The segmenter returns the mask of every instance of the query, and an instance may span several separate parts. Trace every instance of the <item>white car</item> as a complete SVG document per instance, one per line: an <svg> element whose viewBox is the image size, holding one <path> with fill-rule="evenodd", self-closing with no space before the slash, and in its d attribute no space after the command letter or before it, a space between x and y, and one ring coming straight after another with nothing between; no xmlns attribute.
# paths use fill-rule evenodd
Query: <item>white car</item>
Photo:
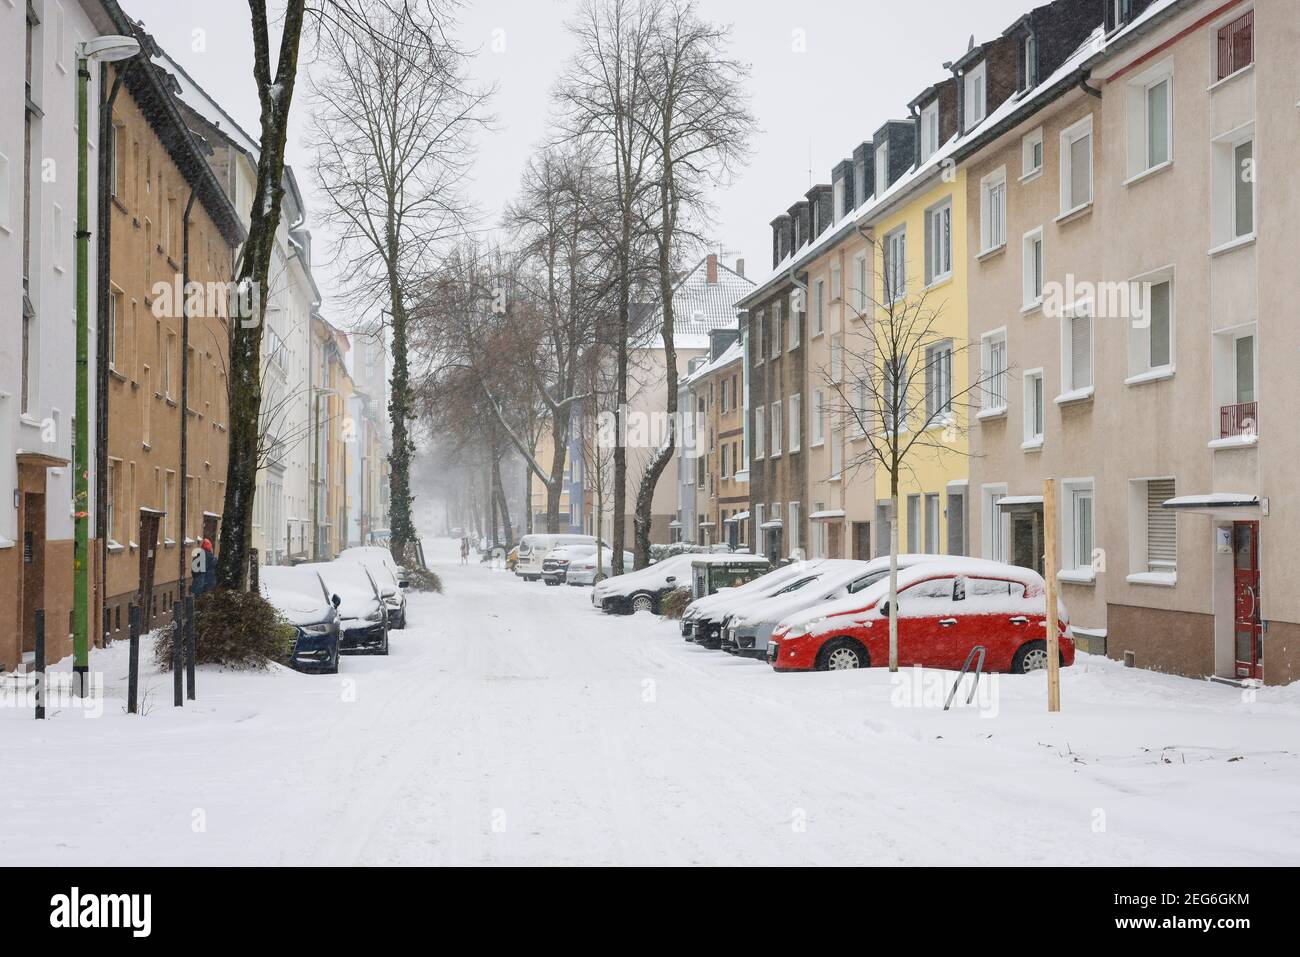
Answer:
<svg viewBox="0 0 1300 957"><path fill-rule="evenodd" d="M598 577L607 577L612 574L613 550L608 544L601 547L601 576L597 574L596 562L597 552L595 545L570 545L555 547L544 559L542 577L547 584L594 585ZM634 562L634 555L624 550L624 567L630 569Z"/></svg>
<svg viewBox="0 0 1300 957"><path fill-rule="evenodd" d="M370 572L384 602L390 629L405 629L407 622L407 603L404 591L408 584L404 573L393 560L391 554L386 548L367 546L348 548L339 554L337 561L361 564Z"/></svg>
<svg viewBox="0 0 1300 957"><path fill-rule="evenodd" d="M721 589L716 593L696 599L688 605L681 622L682 635L688 641L716 641L720 639L720 627L723 620L739 607L775 593L820 564L823 560L816 559L808 561L791 563L777 567L766 573L739 586Z"/></svg>
<svg viewBox="0 0 1300 957"><path fill-rule="evenodd" d="M514 570L515 574L527 581L536 581L541 579L542 565L547 554L558 545L591 544L594 548L595 538L590 535L533 533L523 536L518 545L517 562Z"/></svg>
<svg viewBox="0 0 1300 957"><path fill-rule="evenodd" d="M661 599L670 591L678 587L691 586L693 562L711 562L735 564L749 562L766 567L769 561L763 556L741 555L730 553L686 553L671 557L642 569L604 580L595 587L592 598L593 605L607 613L624 614L646 611L658 613Z"/></svg>

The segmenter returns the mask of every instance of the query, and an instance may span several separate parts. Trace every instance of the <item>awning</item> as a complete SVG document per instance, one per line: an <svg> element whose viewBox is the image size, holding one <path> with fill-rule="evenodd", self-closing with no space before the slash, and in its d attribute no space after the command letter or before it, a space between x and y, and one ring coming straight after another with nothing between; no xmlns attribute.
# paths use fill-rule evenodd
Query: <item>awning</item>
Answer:
<svg viewBox="0 0 1300 957"><path fill-rule="evenodd" d="M764 522L758 527L763 530L778 529L783 528L783 522L779 519L775 519Z"/></svg>
<svg viewBox="0 0 1300 957"><path fill-rule="evenodd" d="M707 519L701 519L698 524L701 527L713 527L715 523L711 520Z"/></svg>
<svg viewBox="0 0 1300 957"><path fill-rule="evenodd" d="M670 528L675 528L679 529L683 527L682 523L677 520L672 520L669 525Z"/></svg>
<svg viewBox="0 0 1300 957"><path fill-rule="evenodd" d="M1032 510L1043 506L1044 502L1043 495L1022 495L1020 496L1005 496L998 500L997 504L1000 509L1006 511Z"/></svg>
<svg viewBox="0 0 1300 957"><path fill-rule="evenodd" d="M1267 513L1267 499L1262 501L1257 495L1246 493L1219 492L1196 495L1182 496L1166 500L1162 504L1163 508L1221 517L1251 517Z"/></svg>
<svg viewBox="0 0 1300 957"><path fill-rule="evenodd" d="M809 521L829 521L843 519L847 513L842 509L815 511L809 515Z"/></svg>
<svg viewBox="0 0 1300 957"><path fill-rule="evenodd" d="M749 511L743 511L733 515L724 521L731 523L745 521L749 519L750 515Z"/></svg>

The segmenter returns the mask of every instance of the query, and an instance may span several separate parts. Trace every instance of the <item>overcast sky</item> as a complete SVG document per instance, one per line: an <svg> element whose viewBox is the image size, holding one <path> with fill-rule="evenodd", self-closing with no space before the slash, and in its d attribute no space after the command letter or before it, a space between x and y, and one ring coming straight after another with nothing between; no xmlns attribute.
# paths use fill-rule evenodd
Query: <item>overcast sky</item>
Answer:
<svg viewBox="0 0 1300 957"><path fill-rule="evenodd" d="M743 255L750 275L762 275L770 265L769 220L797 200L813 182L828 182L831 168L887 119L906 116L906 104L925 87L946 75L941 65L964 52L972 34L980 41L993 38L1035 2L1028 0L807 0L795 3L764 0L698 0L703 15L734 27L732 54L752 67L752 108L758 120L748 164L729 187L717 190L717 217L711 233L730 261ZM549 91L573 47L563 26L579 0L467 0L456 32L462 45L475 51L472 73L477 81L499 87L492 106L497 128L481 136L471 197L483 211L483 226L493 226L515 189L529 153L548 136ZM252 50L247 4L238 0L120 0L129 15L143 20L160 44L254 136L258 133L257 101L251 72ZM307 99L297 97L287 155L307 193L309 207L320 204L313 160L302 144ZM327 233L317 225L313 229L317 279L328 298L333 285ZM325 311L333 321L348 327L356 317L339 316L326 299Z"/></svg>

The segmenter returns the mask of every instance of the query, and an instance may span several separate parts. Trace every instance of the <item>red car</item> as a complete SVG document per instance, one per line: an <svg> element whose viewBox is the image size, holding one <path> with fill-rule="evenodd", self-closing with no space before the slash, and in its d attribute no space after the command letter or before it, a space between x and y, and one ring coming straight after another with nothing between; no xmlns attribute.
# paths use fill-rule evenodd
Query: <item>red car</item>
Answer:
<svg viewBox="0 0 1300 957"><path fill-rule="evenodd" d="M947 567L941 561L898 571L898 665L960 670L971 648L982 645L986 651L984 671L1022 673L1046 668L1045 590L1042 578L1032 570L994 562L973 562L967 558ZM888 579L853 597L822 605L779 623L768 646L768 660L777 671L835 670L887 665L889 652ZM1062 637L1059 642L1061 665L1072 665L1075 652L1063 606L1059 618Z"/></svg>

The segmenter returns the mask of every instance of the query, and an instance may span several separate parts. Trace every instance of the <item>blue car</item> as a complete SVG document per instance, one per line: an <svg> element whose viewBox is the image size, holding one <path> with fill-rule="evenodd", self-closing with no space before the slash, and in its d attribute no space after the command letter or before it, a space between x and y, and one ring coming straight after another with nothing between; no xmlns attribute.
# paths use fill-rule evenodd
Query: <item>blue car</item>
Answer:
<svg viewBox="0 0 1300 957"><path fill-rule="evenodd" d="M339 665L340 621L336 599L330 594L318 573L309 567L265 566L259 570L259 582L261 593L297 631L291 663L296 670L336 675Z"/></svg>

